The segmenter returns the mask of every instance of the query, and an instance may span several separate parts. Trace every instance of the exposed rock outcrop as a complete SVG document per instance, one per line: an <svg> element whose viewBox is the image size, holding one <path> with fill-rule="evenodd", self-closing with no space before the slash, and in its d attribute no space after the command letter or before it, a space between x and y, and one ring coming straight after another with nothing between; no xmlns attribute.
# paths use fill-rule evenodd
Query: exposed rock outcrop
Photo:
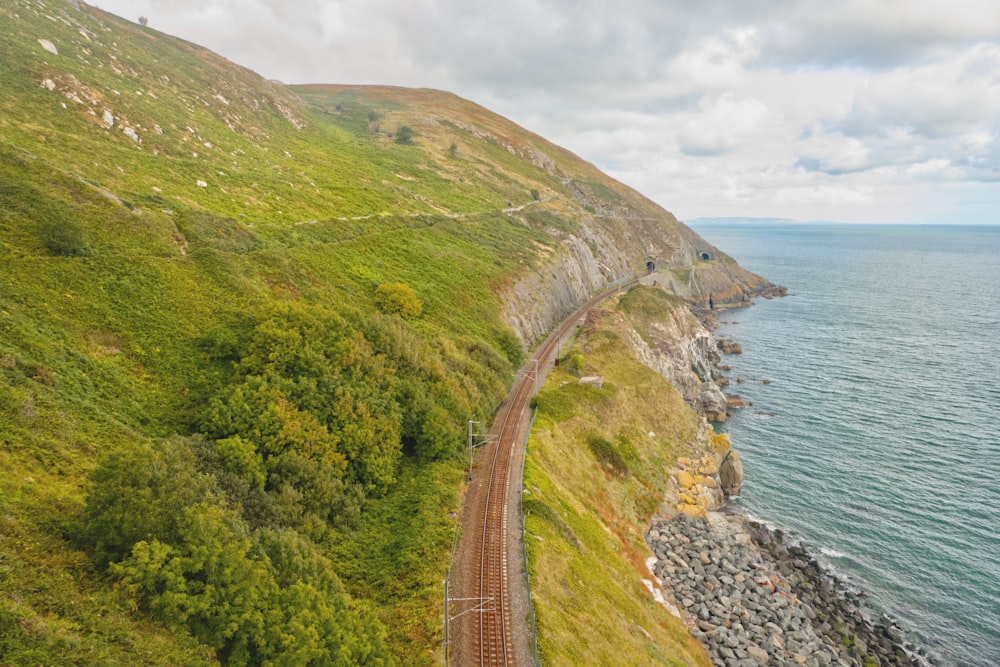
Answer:
<svg viewBox="0 0 1000 667"><path fill-rule="evenodd" d="M672 310L669 318L651 322L642 333L630 329L630 341L638 359L668 379L681 394L691 407L711 421L725 421L728 401L716 382L721 376L717 368L720 356L710 332L684 307L678 306Z"/></svg>
<svg viewBox="0 0 1000 667"><path fill-rule="evenodd" d="M722 338L718 340L717 344L722 353L727 354L742 354L742 348L740 344L734 340Z"/></svg>
<svg viewBox="0 0 1000 667"><path fill-rule="evenodd" d="M677 461L670 487L665 490L663 502L660 509L661 513L670 516L681 514L691 517L704 517L707 512L717 509L723 505L725 501L718 474L718 460L714 454L706 453L701 458L680 457Z"/></svg>
<svg viewBox="0 0 1000 667"><path fill-rule="evenodd" d="M778 289L765 279L744 269L666 211L634 192L614 193L606 189L599 197L571 178L563 182L577 202L597 213L577 220L578 228L571 232L561 232L562 247L556 252L551 252L540 267L529 271L502 292L505 319L526 346L531 347L547 335L555 325L587 298L617 282L641 276L644 284L654 284L668 292L680 296L693 306L708 305L710 298L720 305L749 305L751 298ZM699 259L706 251L713 259L706 261ZM559 230L549 230L555 236L560 236Z"/></svg>
<svg viewBox="0 0 1000 667"><path fill-rule="evenodd" d="M692 305L707 310L711 307L717 309L729 307L750 305L751 299L760 296L784 295L785 288L773 285L765 279L744 269L728 255L710 244L689 228L683 225L679 232L684 247L690 249L689 261L682 263L657 264L657 272L651 277L672 292L684 298Z"/></svg>
<svg viewBox="0 0 1000 667"><path fill-rule="evenodd" d="M727 407L732 408L741 408L746 407L747 404L740 395L732 393L727 393L723 395L725 395L727 402Z"/></svg>
<svg viewBox="0 0 1000 667"><path fill-rule="evenodd" d="M543 268L527 274L504 292L505 319L520 339L529 347L544 338L553 327L582 303L614 281L630 276L634 271L635 263L624 253L596 255L583 237L570 234L563 239L561 252ZM598 229L587 228L587 235L598 240L596 247L615 249L615 244Z"/></svg>
<svg viewBox="0 0 1000 667"><path fill-rule="evenodd" d="M719 467L719 476L723 492L727 497L739 495L744 478L744 473L740 453L734 449L730 449L724 457L722 462Z"/></svg>

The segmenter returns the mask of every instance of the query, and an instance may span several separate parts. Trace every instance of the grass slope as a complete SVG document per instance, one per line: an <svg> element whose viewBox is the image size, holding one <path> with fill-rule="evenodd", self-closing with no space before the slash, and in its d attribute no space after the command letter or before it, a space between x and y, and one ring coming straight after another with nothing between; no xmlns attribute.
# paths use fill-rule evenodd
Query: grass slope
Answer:
<svg viewBox="0 0 1000 667"><path fill-rule="evenodd" d="M540 654L545 665L657 664L682 666L711 664L703 649L687 632L682 622L653 601L640 579L650 577L644 563L648 550L642 537L676 458L700 448L703 420L692 412L669 382L633 358L626 336L627 319L612 306L593 314L566 357L574 362L564 364L551 373L537 398L538 412L528 447L523 503L529 564ZM602 375L603 388L579 384L580 375Z"/></svg>
<svg viewBox="0 0 1000 667"><path fill-rule="evenodd" d="M196 439L206 428L206 409L245 379L249 351L277 313L298 313L305 318L349 317L359 333L321 349L305 345L293 362L349 377L353 362L367 369L410 369L383 382L398 393L365 406L405 431L389 482L360 502L355 519L298 525L296 538L251 524L253 501L293 505L302 488L249 490L264 444L238 462L210 453L192 479L210 478L219 486L183 514L197 527L245 537L259 563L278 563L281 543L333 591L338 577L348 595L343 611L302 603L302 610L357 615L384 629L389 663L430 664L440 639L440 589L455 528L463 475L462 439L449 440L434 456L422 456L414 441L456 431L467 418L486 418L507 385L522 351L500 315L503 289L546 264L585 217L623 245L645 238L677 250L690 245L683 227L668 213L569 153L472 103L439 91L333 86L283 87L195 45L131 23L81 3L56 0L4 0L0 5L0 358L0 635L0 664L205 664L236 659L230 637L209 649L204 627L164 615L137 583L99 565L81 531L96 484L89 475L114 453L168 450L173 435ZM316 422L299 406L279 436L312 448L327 442L330 470L339 471L350 430ZM406 321L377 313L373 297L378 284L408 284L423 305L421 316ZM652 474L636 487L624 483L619 500L648 508L658 481ZM212 556L151 534L174 552L175 564ZM274 381L288 393L295 380L275 371ZM408 144L394 140L404 125L414 132ZM335 346L351 339L357 359ZM277 365L285 351L276 342L270 362ZM436 412L420 401L428 395L437 401ZM318 408L337 402L324 394Z"/></svg>

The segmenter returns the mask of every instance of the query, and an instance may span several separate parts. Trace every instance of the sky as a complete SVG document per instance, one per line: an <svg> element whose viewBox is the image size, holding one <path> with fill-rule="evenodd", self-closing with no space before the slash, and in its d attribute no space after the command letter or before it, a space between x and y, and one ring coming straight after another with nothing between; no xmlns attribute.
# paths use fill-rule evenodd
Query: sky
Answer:
<svg viewBox="0 0 1000 667"><path fill-rule="evenodd" d="M98 0L96 6L132 20L147 16L149 26L207 47L265 77L289 83L386 84L447 90L476 102L565 147L654 200L685 221L700 217L763 217L881 223L1000 223L1000 1L980 0L502 0Z"/></svg>

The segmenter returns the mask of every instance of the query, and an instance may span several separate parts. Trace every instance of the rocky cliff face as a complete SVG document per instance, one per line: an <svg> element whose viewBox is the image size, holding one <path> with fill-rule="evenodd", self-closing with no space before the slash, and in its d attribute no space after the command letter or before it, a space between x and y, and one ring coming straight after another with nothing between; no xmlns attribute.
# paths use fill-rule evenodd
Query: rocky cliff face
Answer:
<svg viewBox="0 0 1000 667"><path fill-rule="evenodd" d="M630 341L637 357L643 363L667 378L681 394L691 407L711 421L724 421L726 417L727 399L716 383L720 376L718 365L721 358L711 333L685 307L676 307L670 312L670 317L650 322L641 333L634 329L630 330Z"/></svg>
<svg viewBox="0 0 1000 667"><path fill-rule="evenodd" d="M658 216L642 216L631 213L586 217L580 220L578 230L560 235L560 250L550 255L540 268L526 272L502 294L505 305L504 318L526 346L531 347L542 339L569 313L592 295L616 283L642 275L645 284L655 285L697 306L708 306L710 298L716 306L748 304L754 296L765 296L780 290L765 279L747 271L661 208ZM715 379L713 369L718 361L709 332L703 331L684 344L682 355L691 362L691 369L702 383ZM673 372L671 378L686 386L685 397L695 391L694 380ZM668 366L680 368L685 366L674 353L669 353ZM713 395L704 406L709 409L721 404ZM668 342L681 341L672 332L665 332Z"/></svg>
<svg viewBox="0 0 1000 667"><path fill-rule="evenodd" d="M505 307L504 318L522 341L529 347L540 341L565 317L582 303L614 282L633 276L637 269L637 259L620 251L611 238L599 228L583 223L580 235L570 234L563 237L561 251L539 270L526 274L503 294ZM597 254L594 249L604 249Z"/></svg>

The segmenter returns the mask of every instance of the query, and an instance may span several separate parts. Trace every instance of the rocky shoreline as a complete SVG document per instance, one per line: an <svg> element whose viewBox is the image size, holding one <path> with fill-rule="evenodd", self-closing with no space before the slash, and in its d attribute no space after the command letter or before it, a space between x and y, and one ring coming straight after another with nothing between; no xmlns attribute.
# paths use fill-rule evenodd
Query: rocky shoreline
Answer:
<svg viewBox="0 0 1000 667"><path fill-rule="evenodd" d="M680 514L670 519L656 517L645 538L655 556L654 572L666 592L673 594L679 612L692 634L705 645L714 664L729 667L755 667L759 665L804 665L808 667L844 666L929 665L934 664L904 639L901 629L884 616L878 616L866 608L863 597L848 590L839 580L828 572L803 547L787 543L780 531L773 531L740 515L709 512L701 519Z"/></svg>
<svg viewBox="0 0 1000 667"><path fill-rule="evenodd" d="M659 598L660 591L647 581L655 597L684 620L691 634L705 646L714 664L727 667L756 667L760 665L802 665L808 667L855 667L933 665L933 661L907 641L901 629L888 618L869 609L864 596L854 592L819 564L806 548L788 542L780 531L773 531L743 515L718 510L730 496L739 495L743 476L739 453L731 447L727 436L714 433L706 422L703 439L707 449L701 457L678 457L671 482L665 490L659 516L654 518L645 538L654 555L648 564L668 599ZM714 339L709 332L716 327L715 312L692 306L691 310L703 327L682 326L679 316L642 335L637 331L631 341L639 359L675 384L688 403L711 421L722 421L729 410L747 405L737 394L723 394L718 386L728 384L720 354L739 354L740 344L728 338ZM783 289L770 296L784 296Z"/></svg>

